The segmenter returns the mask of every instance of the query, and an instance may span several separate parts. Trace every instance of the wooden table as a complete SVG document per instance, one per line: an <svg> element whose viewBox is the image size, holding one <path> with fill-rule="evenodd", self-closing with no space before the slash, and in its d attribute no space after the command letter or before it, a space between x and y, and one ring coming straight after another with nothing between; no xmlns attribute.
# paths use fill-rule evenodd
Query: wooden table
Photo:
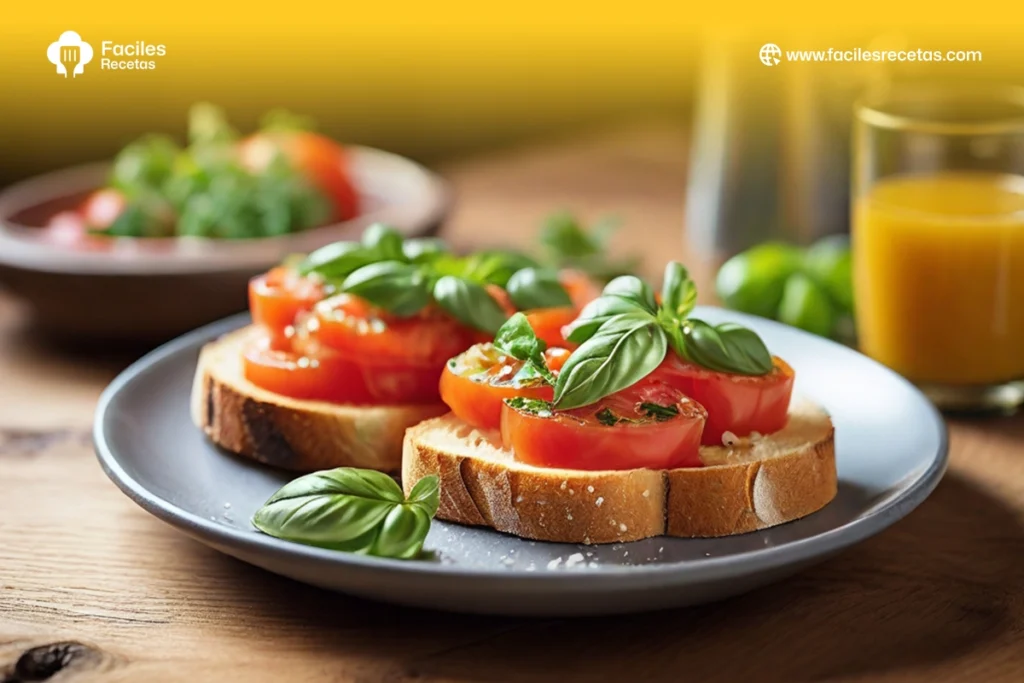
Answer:
<svg viewBox="0 0 1024 683"><path fill-rule="evenodd" d="M107 481L93 457L89 432L94 403L101 389L130 358L70 354L43 347L22 327L23 317L9 299L0 302L0 681L66 681L252 681L617 680L804 682L817 681L1024 682L1024 417L951 422L952 466L936 493L906 520L843 555L778 585L715 605L650 614L589 619L519 619L448 615L388 606L324 592L257 570L198 544L144 513ZM446 167L461 200L449 234L460 241L527 243L539 219L554 206L577 207L590 217L612 210L627 221L618 243L643 252L653 270L666 259L686 257L681 235L686 138L675 125L656 125L499 154Z"/></svg>

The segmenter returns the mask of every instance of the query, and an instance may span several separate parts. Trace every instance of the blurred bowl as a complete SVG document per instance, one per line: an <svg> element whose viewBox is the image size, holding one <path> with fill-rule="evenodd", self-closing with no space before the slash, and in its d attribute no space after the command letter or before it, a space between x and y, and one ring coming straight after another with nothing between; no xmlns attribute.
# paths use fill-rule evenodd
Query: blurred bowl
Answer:
<svg viewBox="0 0 1024 683"><path fill-rule="evenodd" d="M365 147L349 147L349 169L360 197L361 215L351 220L280 237L242 240L219 240L189 237L167 238L115 238L99 247L56 244L41 228L54 214L75 208L90 192L104 185L112 165L103 163L74 167L39 176L11 186L0 194L0 282L29 305L34 322L41 330L60 336L139 341L164 339L246 308L248 279L276 264L289 254L305 253L334 240L357 239L366 226L378 222L390 224L408 236L436 234L450 207L451 195L446 182L417 163L393 154Z"/></svg>

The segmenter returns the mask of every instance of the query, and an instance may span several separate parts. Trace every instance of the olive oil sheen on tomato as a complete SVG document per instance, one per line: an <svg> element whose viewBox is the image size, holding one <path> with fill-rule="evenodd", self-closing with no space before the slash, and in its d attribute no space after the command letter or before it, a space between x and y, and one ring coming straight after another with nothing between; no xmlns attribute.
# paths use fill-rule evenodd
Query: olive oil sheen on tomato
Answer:
<svg viewBox="0 0 1024 683"><path fill-rule="evenodd" d="M1024 378L1024 176L981 172L947 172L930 175L898 176L880 180L857 202L854 212L854 267L858 332L861 350L914 381L953 384L981 384Z"/></svg>

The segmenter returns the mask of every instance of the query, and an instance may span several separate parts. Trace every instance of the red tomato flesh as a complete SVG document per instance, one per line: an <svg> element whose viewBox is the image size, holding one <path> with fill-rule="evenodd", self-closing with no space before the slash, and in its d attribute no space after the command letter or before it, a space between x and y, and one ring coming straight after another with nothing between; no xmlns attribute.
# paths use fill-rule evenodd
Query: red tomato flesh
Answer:
<svg viewBox="0 0 1024 683"><path fill-rule="evenodd" d="M476 345L448 362L441 377L440 386L440 397L458 417L476 427L484 429L496 429L500 428L503 399L519 396L550 401L553 396L553 388L534 378L523 378L520 374L525 364L500 353L490 342ZM568 355L568 351L560 348L550 348L545 353L546 364L554 372L558 372Z"/></svg>
<svg viewBox="0 0 1024 683"><path fill-rule="evenodd" d="M526 313L527 318L537 337L541 339L550 347L557 347L576 346L566 341L562 332L563 328L577 318L578 310L573 307L555 307L553 308L534 309Z"/></svg>
<svg viewBox="0 0 1024 683"><path fill-rule="evenodd" d="M773 358L774 369L764 376L751 376L716 372L688 362L671 353L650 377L669 384L699 403L707 410L708 416L701 442L706 445L723 445L723 436L726 431L742 437L748 436L753 432L768 434L782 429L788 421L788 410L793 388L794 372L786 362L779 358Z"/></svg>
<svg viewBox="0 0 1024 683"><path fill-rule="evenodd" d="M338 353L323 349L303 353L273 349L268 338L247 347L243 355L244 374L249 381L264 389L291 398L351 404L412 404L437 402L437 385L439 369L431 367L365 363L351 360Z"/></svg>
<svg viewBox="0 0 1024 683"><path fill-rule="evenodd" d="M248 138L240 143L239 152L243 165L251 171L258 173L266 168L277 153L283 154L294 168L330 199L334 207L334 219L341 221L350 219L359 214L359 201L347 168L347 152L342 146L327 137L304 131L283 131L277 132L259 133Z"/></svg>
<svg viewBox="0 0 1024 683"><path fill-rule="evenodd" d="M312 310L315 304L323 298L324 292L321 282L309 277L303 277L293 270L285 267L277 267L264 274L251 279L249 285L249 304L254 324L262 326L267 330L273 348L287 350L289 346L287 330L295 325L297 317L300 313Z"/></svg>
<svg viewBox="0 0 1024 683"><path fill-rule="evenodd" d="M603 399L593 405L566 411L516 409L505 402L501 415L501 432L504 445L512 450L517 460L540 467L583 470L666 469L701 466L699 447L706 414L702 407L685 396L680 391L660 382L642 382ZM651 404L662 407L657 413L650 409Z"/></svg>

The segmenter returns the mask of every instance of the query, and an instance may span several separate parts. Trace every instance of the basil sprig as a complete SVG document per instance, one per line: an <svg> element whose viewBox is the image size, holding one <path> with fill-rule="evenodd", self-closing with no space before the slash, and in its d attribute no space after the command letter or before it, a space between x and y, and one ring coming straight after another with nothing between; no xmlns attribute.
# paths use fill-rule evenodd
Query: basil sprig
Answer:
<svg viewBox="0 0 1024 683"><path fill-rule="evenodd" d="M570 297L559 282L555 272L539 268L534 260L516 252L488 251L462 257L449 253L442 241L430 238L406 240L393 228L377 224L367 229L360 242L339 242L325 246L308 255L297 267L301 275L316 274L325 280L332 291L350 292L398 316L413 316L433 301L463 324L494 334L506 320L505 311L487 290L488 284L507 288L511 299L520 309L571 305Z"/></svg>
<svg viewBox="0 0 1024 683"><path fill-rule="evenodd" d="M376 471L353 468L336 468L303 476L288 483L276 493L253 515L252 524L263 533L282 539L315 546L361 554L412 560L419 556L432 519L439 505L439 480L433 474L418 481L407 498L393 478Z"/></svg>
<svg viewBox="0 0 1024 683"><path fill-rule="evenodd" d="M572 325L568 337L570 341L581 344L568 358L555 383L554 406L560 409L570 409L591 404L610 394L630 386L649 374L665 359L669 345L680 356L714 371L750 375L763 375L773 370L772 358L760 337L754 331L734 323L726 323L715 326L689 316L696 304L696 287L681 263L667 264L659 306L652 288L635 276L621 276L608 283L600 297L587 305Z"/></svg>
<svg viewBox="0 0 1024 683"><path fill-rule="evenodd" d="M508 294L513 303L520 309L531 309L572 306L572 301L568 294L559 281L557 271L530 267L526 267L515 272L509 279L506 286Z"/></svg>
<svg viewBox="0 0 1024 683"><path fill-rule="evenodd" d="M517 312L505 322L497 332L493 344L497 350L525 364L524 368L528 368L531 374L542 379L546 383L554 385L556 380L553 374L547 366L544 355L547 346L545 342L537 337L526 316L522 312Z"/></svg>

